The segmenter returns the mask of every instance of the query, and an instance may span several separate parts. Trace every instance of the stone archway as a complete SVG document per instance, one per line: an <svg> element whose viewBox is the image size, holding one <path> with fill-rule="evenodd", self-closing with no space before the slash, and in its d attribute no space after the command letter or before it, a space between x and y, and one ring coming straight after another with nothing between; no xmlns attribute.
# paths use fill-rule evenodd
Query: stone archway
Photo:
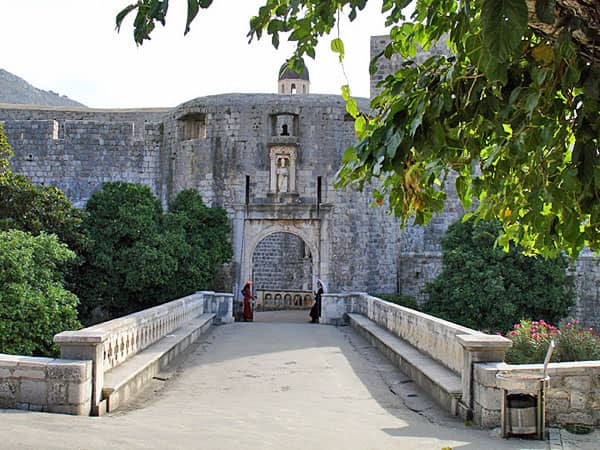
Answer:
<svg viewBox="0 0 600 450"><path fill-rule="evenodd" d="M303 292L310 292L313 288L312 284L315 277L319 277L321 272L320 251L320 225L319 220L301 220L279 221L255 219L245 221L244 230L243 252L240 284L247 280L255 281L255 288L262 289L266 287L281 288L281 305L285 304L286 291L290 291L292 305L294 302L294 291ZM255 280L254 267L256 252L263 253L263 264L268 246L272 247L271 252L283 253L286 246L295 254L296 261L276 275L286 279L288 284L273 284L269 286L265 285L265 279L261 273L259 279ZM296 271L301 267L302 274L294 276L290 275L295 263ZM260 269L269 271L268 267ZM307 268L310 264L310 274ZM273 292L273 297L277 292ZM309 260L305 260L308 256Z"/></svg>
<svg viewBox="0 0 600 450"><path fill-rule="evenodd" d="M311 290L313 275L312 254L306 243L293 233L279 232L269 235L259 242L254 251L252 259L252 276L255 289L288 290Z"/></svg>

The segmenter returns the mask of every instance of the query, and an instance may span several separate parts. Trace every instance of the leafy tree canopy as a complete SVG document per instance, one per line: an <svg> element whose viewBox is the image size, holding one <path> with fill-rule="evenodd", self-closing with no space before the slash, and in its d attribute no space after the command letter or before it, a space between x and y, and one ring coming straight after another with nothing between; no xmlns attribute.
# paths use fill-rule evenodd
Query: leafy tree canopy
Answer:
<svg viewBox="0 0 600 450"><path fill-rule="evenodd" d="M562 249L575 257L585 245L600 251L600 117L599 113L600 81L600 7L598 3L571 0L382 0L382 11L390 28L391 42L377 58L399 56L411 60L419 46L426 48L445 38L453 56L432 56L421 64L408 62L380 83L381 93L372 100L370 112L360 112L346 85L341 91L354 118L359 141L345 153L338 180L340 186L354 185L360 188L378 178L383 186L374 193L378 205L387 197L391 210L405 222L412 216L417 224L427 223L443 206L446 195L440 187L447 183L449 170L457 173L455 185L463 205L469 209L476 198L473 214L481 218L499 217L503 224L498 242L508 248L510 241L521 244L526 251L556 256ZM281 34L298 45L289 64L295 71L302 68L301 56L314 57L316 43L333 29L342 14L354 20L364 8L368 0L266 0L250 22L249 40L268 34L277 48ZM134 39L139 44L148 39L157 21L164 26L169 0L138 0L117 14L117 28L128 14L135 10ZM200 10L209 7L213 0L189 0L185 33ZM343 35L331 40L331 49L344 57ZM371 70L377 70L373 60Z"/></svg>
<svg viewBox="0 0 600 450"><path fill-rule="evenodd" d="M103 185L103 189L94 193L87 202L84 228L90 239L77 287L77 291L82 303L81 313L84 321L91 322L108 317L94 317L94 310L107 313L109 317L115 317L150 307L204 289L209 289L220 266L231 258L228 221L222 209L206 207L197 193L193 191L184 191L175 198L168 213L164 215L160 202L147 186L120 182L108 182Z"/></svg>
<svg viewBox="0 0 600 450"><path fill-rule="evenodd" d="M55 235L49 235L43 232L37 236L18 230L0 231L0 353L41 356L56 356L58 352L52 340L54 335L65 330L79 329L81 326L77 320L77 297L63 287L61 268L66 262L75 258L75 254L59 241Z"/></svg>
<svg viewBox="0 0 600 450"><path fill-rule="evenodd" d="M493 246L501 226L498 220L459 221L450 226L442 242L443 256L442 271L435 280L426 287L429 299L423 306L423 310L439 317L473 328L493 332L510 330L520 319L543 320L556 323L567 315L569 307L573 304L573 292L567 281L566 271L567 261L563 256L553 259L523 255L517 246L506 252Z"/></svg>
<svg viewBox="0 0 600 450"><path fill-rule="evenodd" d="M57 235L61 242L67 244L69 248L79 254L83 251L85 240L81 225L83 215L82 211L73 206L61 190L53 186L35 186L22 175L7 172L4 177L0 179L0 230L19 229L36 235L43 231Z"/></svg>
<svg viewBox="0 0 600 450"><path fill-rule="evenodd" d="M9 170L9 163L8 159L13 153L11 148L4 133L4 129L2 123L0 123L0 182L5 177Z"/></svg>

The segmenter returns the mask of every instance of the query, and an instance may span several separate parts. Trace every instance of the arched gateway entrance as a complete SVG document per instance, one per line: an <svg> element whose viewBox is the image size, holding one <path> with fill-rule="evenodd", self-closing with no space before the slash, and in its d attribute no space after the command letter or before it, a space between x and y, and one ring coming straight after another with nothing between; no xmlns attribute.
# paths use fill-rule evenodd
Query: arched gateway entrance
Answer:
<svg viewBox="0 0 600 450"><path fill-rule="evenodd" d="M242 266L242 280L252 280L254 293L257 299L257 310L291 309L308 308L313 304L312 293L314 279L321 276L320 264L321 258L320 231L321 221L317 219L296 221L249 220L245 221Z"/></svg>
<svg viewBox="0 0 600 450"><path fill-rule="evenodd" d="M257 244L252 257L252 276L258 310L308 308L312 303L311 295L313 274L312 253L308 245L301 238L291 233L277 232L267 236Z"/></svg>

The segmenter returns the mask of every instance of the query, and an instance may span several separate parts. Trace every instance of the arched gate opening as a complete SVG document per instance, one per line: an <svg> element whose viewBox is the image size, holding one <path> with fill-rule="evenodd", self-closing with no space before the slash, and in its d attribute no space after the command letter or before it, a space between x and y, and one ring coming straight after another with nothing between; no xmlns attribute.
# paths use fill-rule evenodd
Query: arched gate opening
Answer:
<svg viewBox="0 0 600 450"><path fill-rule="evenodd" d="M257 311L279 310L286 309L308 309L312 304L312 284L314 276L314 265L313 256L308 244L301 238L293 233L285 232L276 232L266 236L258 242L252 255L252 276L253 286L257 303L256 307Z"/></svg>

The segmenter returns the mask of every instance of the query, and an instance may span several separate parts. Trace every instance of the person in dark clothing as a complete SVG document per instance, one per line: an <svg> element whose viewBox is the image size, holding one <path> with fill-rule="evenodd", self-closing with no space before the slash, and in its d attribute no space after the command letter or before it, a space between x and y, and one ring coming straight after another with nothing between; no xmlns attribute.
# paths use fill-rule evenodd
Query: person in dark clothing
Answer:
<svg viewBox="0 0 600 450"><path fill-rule="evenodd" d="M312 307L309 314L311 318L311 323L318 323L321 315L321 298L324 291L324 285L321 279L317 279L317 290L315 293L315 302Z"/></svg>
<svg viewBox="0 0 600 450"><path fill-rule="evenodd" d="M242 316L244 321L253 322L253 311L252 302L254 299L251 287L252 283L251 281L247 281L244 286L241 292L243 295L243 314Z"/></svg>

